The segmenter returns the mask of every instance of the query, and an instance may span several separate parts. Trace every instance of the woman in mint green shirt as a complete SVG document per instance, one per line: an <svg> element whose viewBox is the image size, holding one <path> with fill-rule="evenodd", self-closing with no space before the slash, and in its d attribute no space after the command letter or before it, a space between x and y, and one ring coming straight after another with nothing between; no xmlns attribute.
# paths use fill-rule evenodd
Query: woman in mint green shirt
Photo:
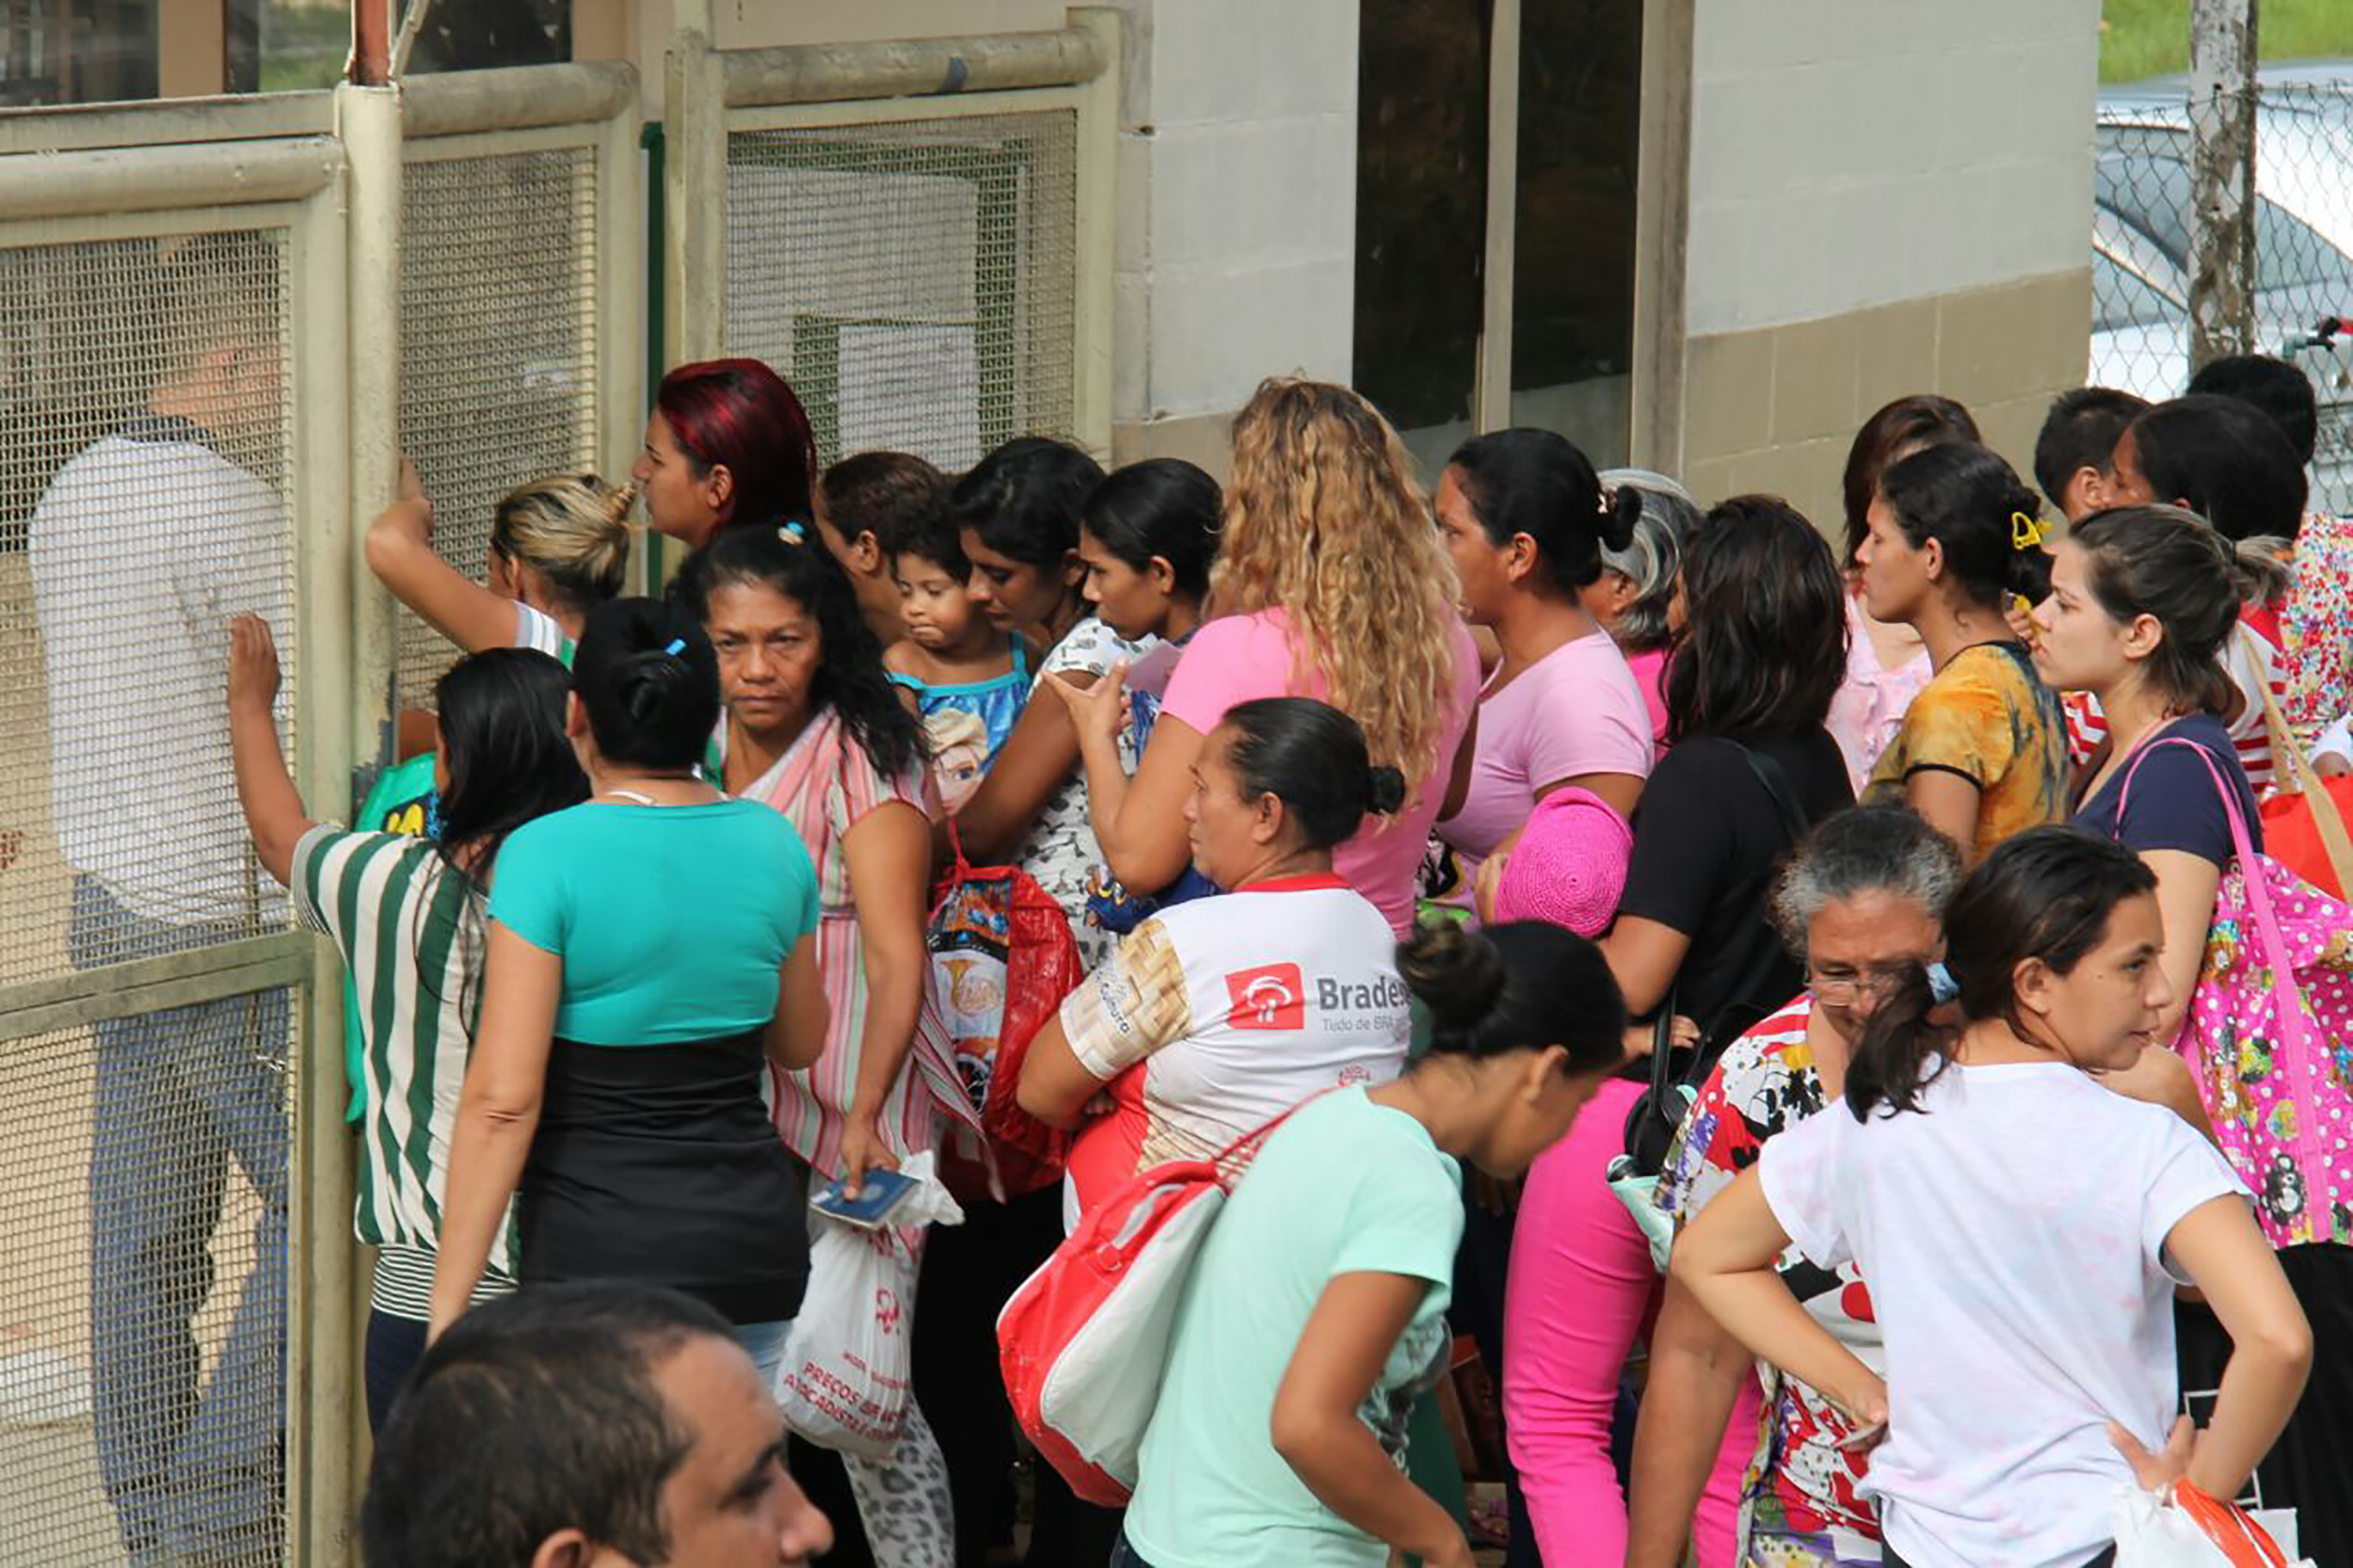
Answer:
<svg viewBox="0 0 2353 1568"><path fill-rule="evenodd" d="M1509 1179L1566 1131L1581 1105L1622 1060L1624 1001L1597 948L1561 927L1520 921L1473 931L1425 928L1399 947L1398 968L1435 1022L1431 1052L1393 1083L1337 1090L1302 1107L1271 1136L1218 1219L1187 1282L1159 1401L1142 1448L1140 1480L1112 1568L1225 1568L1249 1562L1381 1568L1393 1549L1419 1556L1432 1568L1470 1568L1470 1547L1450 1514L1406 1479L1402 1465L1406 1413L1446 1365L1445 1312L1463 1221L1460 1160Z"/></svg>

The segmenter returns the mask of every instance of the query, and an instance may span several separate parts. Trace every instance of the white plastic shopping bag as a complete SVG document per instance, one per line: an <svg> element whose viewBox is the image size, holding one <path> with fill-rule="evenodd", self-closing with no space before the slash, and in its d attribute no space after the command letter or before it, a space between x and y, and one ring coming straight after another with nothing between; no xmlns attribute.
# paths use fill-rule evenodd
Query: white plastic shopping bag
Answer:
<svg viewBox="0 0 2353 1568"><path fill-rule="evenodd" d="M2112 1504L2117 1568L2313 1568L2308 1559L2293 1562L2284 1551L2245 1511L2185 1491L2160 1496L2129 1482L2117 1488Z"/></svg>
<svg viewBox="0 0 2353 1568"><path fill-rule="evenodd" d="M917 1188L891 1214L891 1224L870 1231L811 1208L808 1216L813 1237L808 1288L790 1335L776 1395L792 1431L821 1447L876 1459L888 1458L903 1434L909 1402L910 1348L918 1261L907 1238L930 1224L961 1224L963 1212L935 1175L935 1156L929 1151L910 1158L900 1170Z"/></svg>

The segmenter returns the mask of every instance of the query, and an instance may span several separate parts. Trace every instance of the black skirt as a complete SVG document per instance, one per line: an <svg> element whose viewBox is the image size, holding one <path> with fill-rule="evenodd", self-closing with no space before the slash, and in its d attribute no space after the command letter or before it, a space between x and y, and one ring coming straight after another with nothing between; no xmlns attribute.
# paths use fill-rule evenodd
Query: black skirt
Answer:
<svg viewBox="0 0 2353 1568"><path fill-rule="evenodd" d="M699 1298L738 1324L791 1320L799 1309L808 1272L805 1174L782 1144L760 1098L761 1036L758 1031L725 1039L632 1048L553 1041L540 1117L518 1198L519 1278L525 1285L600 1277L660 1284Z"/></svg>

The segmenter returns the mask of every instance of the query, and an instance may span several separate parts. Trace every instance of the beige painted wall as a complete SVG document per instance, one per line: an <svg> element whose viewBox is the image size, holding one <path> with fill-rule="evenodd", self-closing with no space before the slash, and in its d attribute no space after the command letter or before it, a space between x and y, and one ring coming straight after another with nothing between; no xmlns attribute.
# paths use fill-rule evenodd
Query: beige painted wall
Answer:
<svg viewBox="0 0 2353 1568"><path fill-rule="evenodd" d="M1938 391L1970 407L1986 437L2031 482L2032 447L2049 401L2057 392L2082 384L2086 368L2091 284L2088 265L2008 283L1877 306L1812 321L1694 337L1687 349L1683 480L1704 503L1736 493L1761 491L1784 495L1834 538L1843 533L1840 477L1855 431L1868 415L1897 395Z"/></svg>

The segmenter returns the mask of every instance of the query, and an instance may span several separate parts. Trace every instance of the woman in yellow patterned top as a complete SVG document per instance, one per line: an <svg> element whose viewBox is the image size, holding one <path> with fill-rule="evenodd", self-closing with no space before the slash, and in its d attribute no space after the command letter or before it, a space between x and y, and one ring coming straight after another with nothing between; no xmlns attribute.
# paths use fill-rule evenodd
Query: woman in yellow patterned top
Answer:
<svg viewBox="0 0 2353 1568"><path fill-rule="evenodd" d="M2004 459L1980 444L1954 443L1926 449L1887 469L1869 510L1869 535L1858 553L1866 608L1876 619L1909 623L1923 636L1935 674L1907 710L1900 730L1879 761L1864 797L1866 804L1906 804L1958 844L1971 864L2020 830L2065 820L2068 758L2063 712L2005 619L2004 609L2013 593L2038 602L2048 591L2049 566L2036 499Z"/></svg>

